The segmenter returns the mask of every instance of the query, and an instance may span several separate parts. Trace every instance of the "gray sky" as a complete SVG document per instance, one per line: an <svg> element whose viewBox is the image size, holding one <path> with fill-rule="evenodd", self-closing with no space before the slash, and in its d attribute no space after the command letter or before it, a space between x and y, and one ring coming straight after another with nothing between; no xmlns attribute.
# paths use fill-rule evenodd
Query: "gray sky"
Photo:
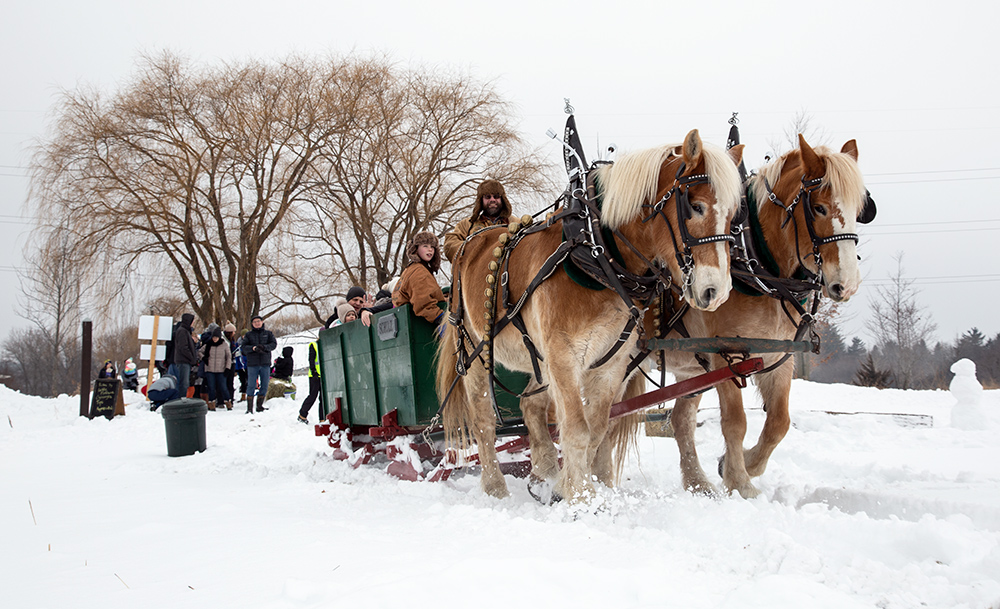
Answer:
<svg viewBox="0 0 1000 609"><path fill-rule="evenodd" d="M42 136L59 90L85 84L111 90L127 80L139 54L169 49L205 64L254 56L266 59L289 55L384 51L399 62L465 68L482 80L493 80L518 107L526 139L560 154L544 135L547 128L561 129L563 98L571 98L589 157L613 141L621 151L680 141L689 129L698 127L704 139L724 146L730 113L738 111L748 168L759 167L801 111L807 114L817 142L838 148L848 139L858 139L861 169L880 209L876 222L862 229L860 250L866 283L845 309L844 334L864 337L870 296L895 268L894 254L904 252L904 267L938 326L937 339L951 340L974 325L989 336L999 333L1000 271L995 259L1000 232L1000 153L997 148L999 45L995 29L1000 12L996 3L850 0L815 5L801 1L711 2L557 2L512 0L492 3L381 0L377 2L289 1L283 3L219 0L156 2L39 0L5 5L0 31L0 249L0 338L23 321L14 315L17 277L28 226L19 219L28 187L24 169L32 141Z"/></svg>

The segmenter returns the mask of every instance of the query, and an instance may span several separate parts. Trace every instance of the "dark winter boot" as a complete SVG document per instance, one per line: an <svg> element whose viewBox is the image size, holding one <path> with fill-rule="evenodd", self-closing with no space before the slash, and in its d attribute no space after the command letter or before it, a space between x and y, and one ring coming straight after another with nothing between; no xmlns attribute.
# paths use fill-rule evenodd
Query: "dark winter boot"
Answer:
<svg viewBox="0 0 1000 609"><path fill-rule="evenodd" d="M269 409L263 407L264 401L265 403L266 396L258 395L256 402L256 412L263 412Z"/></svg>
<svg viewBox="0 0 1000 609"><path fill-rule="evenodd" d="M252 399L248 399L246 403L247 403L247 408L246 413L248 414L252 414L253 410Z"/></svg>

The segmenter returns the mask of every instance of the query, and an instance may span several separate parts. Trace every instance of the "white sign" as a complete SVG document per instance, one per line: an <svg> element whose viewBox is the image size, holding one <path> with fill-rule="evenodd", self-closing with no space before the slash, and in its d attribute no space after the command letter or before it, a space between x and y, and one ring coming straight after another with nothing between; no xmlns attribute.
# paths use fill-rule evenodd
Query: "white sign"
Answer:
<svg viewBox="0 0 1000 609"><path fill-rule="evenodd" d="M140 360L149 360L150 350L150 344L140 344ZM158 344L156 351L156 360L160 361L164 360L166 352L166 347L162 344Z"/></svg>
<svg viewBox="0 0 1000 609"><path fill-rule="evenodd" d="M173 321L172 317L166 316L159 316L156 341L167 341L172 339L171 332L173 325ZM153 340L153 335L154 316L141 316L139 321L138 332L138 340Z"/></svg>

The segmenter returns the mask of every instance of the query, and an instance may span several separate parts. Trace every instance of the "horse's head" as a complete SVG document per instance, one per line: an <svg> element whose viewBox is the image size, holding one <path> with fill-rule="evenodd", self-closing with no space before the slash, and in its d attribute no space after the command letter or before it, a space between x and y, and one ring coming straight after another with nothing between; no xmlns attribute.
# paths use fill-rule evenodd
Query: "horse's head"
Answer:
<svg viewBox="0 0 1000 609"><path fill-rule="evenodd" d="M861 281L857 252L857 223L869 221L874 215L874 203L870 201L857 161L858 151L855 140L849 140L838 154L824 147L811 148L800 133L798 150L788 153L774 163L763 168L753 183L765 237L780 234L780 239L768 238L768 245L778 262L787 266L786 273L800 266L822 279L823 294L836 301L846 301L857 291Z"/></svg>
<svg viewBox="0 0 1000 609"><path fill-rule="evenodd" d="M729 226L739 203L741 184L736 165L742 156L742 145L727 151L703 144L697 130L692 130L681 145L673 145L626 155L599 176L605 196L603 222L611 228L617 228L652 261L669 270L672 280L682 291L682 295L692 307L703 310L714 310L728 298L731 287L729 248L732 238L729 234Z"/></svg>

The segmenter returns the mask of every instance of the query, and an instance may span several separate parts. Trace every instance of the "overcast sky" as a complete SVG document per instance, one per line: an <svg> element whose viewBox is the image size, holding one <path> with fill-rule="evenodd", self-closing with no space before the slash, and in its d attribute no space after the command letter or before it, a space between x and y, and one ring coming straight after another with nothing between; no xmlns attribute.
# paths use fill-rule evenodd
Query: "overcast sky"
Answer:
<svg viewBox="0 0 1000 609"><path fill-rule="evenodd" d="M495 83L518 108L523 132L529 142L550 146L554 160L560 152L544 135L547 128L561 129L563 98L571 98L589 157L613 141L622 151L678 141L693 127L705 140L724 146L730 114L738 111L748 167L758 167L802 111L809 117L815 140L838 149L848 139L858 139L861 169L880 210L877 220L861 230L862 271L867 281L845 310L844 334L864 338L870 298L895 268L894 255L902 251L905 269L938 327L937 339L950 341L974 325L990 337L999 333L1000 267L996 261L1000 227L1000 157L997 127L1000 51L995 28L1000 12L996 3L851 0L816 5L802 1L696 2L449 2L222 1L213 0L57 2L40 0L6 4L0 26L0 277L0 337L23 322L14 313L18 268L29 227L21 218L28 185L25 173L31 144L43 135L60 90L86 84L112 91L129 76L139 55L169 49L205 64L251 57L274 60L292 53L307 54L388 52L397 62L456 67Z"/></svg>

